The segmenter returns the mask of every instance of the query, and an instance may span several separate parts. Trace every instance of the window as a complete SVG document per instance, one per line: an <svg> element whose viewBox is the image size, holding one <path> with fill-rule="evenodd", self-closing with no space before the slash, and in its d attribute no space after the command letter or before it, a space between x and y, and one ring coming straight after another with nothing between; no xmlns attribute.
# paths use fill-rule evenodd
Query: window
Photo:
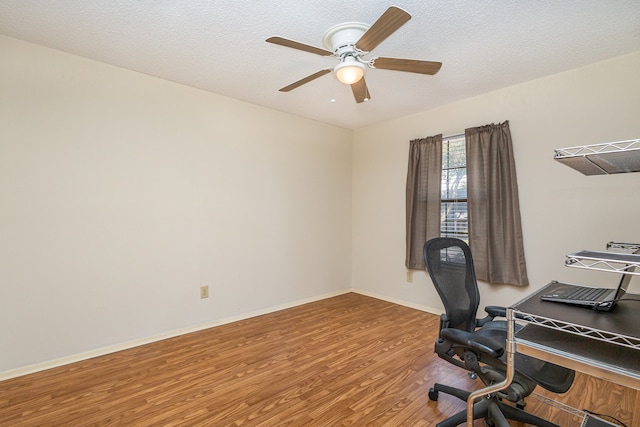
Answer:
<svg viewBox="0 0 640 427"><path fill-rule="evenodd" d="M491 283L528 285L513 150L509 122L464 129L466 134L444 138L440 134L410 141L406 194L406 253L405 266L409 269L424 269L423 248L426 241L439 236L458 238L468 243L474 256L474 265L477 278ZM456 254L450 254L452 260Z"/></svg>
<svg viewBox="0 0 640 427"><path fill-rule="evenodd" d="M454 237L469 243L467 197L467 179L466 156L465 139L464 135L459 135L442 139L442 167L441 190L441 203L440 236L445 237Z"/></svg>

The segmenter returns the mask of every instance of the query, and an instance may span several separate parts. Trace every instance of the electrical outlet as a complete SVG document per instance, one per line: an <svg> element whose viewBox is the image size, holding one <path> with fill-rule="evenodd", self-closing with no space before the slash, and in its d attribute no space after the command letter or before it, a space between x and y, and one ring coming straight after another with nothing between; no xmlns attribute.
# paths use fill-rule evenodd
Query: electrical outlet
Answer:
<svg viewBox="0 0 640 427"><path fill-rule="evenodd" d="M407 270L406 273L406 282L408 283L412 283L413 281L413 270Z"/></svg>
<svg viewBox="0 0 640 427"><path fill-rule="evenodd" d="M209 297L209 286L207 285L205 285L200 287L200 297L201 299L205 299Z"/></svg>

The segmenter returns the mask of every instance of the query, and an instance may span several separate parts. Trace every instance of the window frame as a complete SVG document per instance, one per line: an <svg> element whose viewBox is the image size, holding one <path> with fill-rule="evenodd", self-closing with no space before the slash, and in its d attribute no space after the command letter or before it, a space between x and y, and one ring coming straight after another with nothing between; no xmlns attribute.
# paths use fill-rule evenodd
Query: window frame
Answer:
<svg viewBox="0 0 640 427"><path fill-rule="evenodd" d="M442 137L441 193L440 200L441 206L440 229L440 236L458 238L469 244L468 211L467 184L466 139L464 134ZM459 188L451 188L451 178L452 174L449 172L464 170L464 174L460 180L463 184L464 196L458 196ZM451 161L452 155L452 151L451 147L454 143L462 147L462 155L458 154L457 161ZM462 219L449 219L449 210L459 211L459 207L463 207L464 214ZM460 229L457 224L463 224ZM462 164L459 160L464 160ZM457 172L455 175L460 176Z"/></svg>

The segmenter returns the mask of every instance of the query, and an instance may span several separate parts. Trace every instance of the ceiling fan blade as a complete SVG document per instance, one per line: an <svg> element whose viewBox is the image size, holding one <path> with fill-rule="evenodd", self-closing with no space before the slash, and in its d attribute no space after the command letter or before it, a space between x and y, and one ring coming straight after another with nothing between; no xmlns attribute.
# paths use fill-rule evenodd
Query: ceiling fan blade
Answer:
<svg viewBox="0 0 640 427"><path fill-rule="evenodd" d="M408 72L432 75L436 74L440 69L443 63L439 62L392 58L380 57L372 59L372 64L373 68Z"/></svg>
<svg viewBox="0 0 640 427"><path fill-rule="evenodd" d="M292 90L296 88L320 77L331 72L331 69L324 69L306 77L278 90L282 92L287 92Z"/></svg>
<svg viewBox="0 0 640 427"><path fill-rule="evenodd" d="M365 81L364 77L357 82L350 85L355 99L357 103L361 103L370 100L371 98L368 88Z"/></svg>
<svg viewBox="0 0 640 427"><path fill-rule="evenodd" d="M356 47L361 50L367 52L372 50L393 33L408 21L411 19L411 15L405 11L395 6L390 6L356 43Z"/></svg>
<svg viewBox="0 0 640 427"><path fill-rule="evenodd" d="M283 38L278 36L274 36L266 39L267 42L283 46L300 50L312 53L323 56L332 56L333 52L323 49L302 43L288 39Z"/></svg>

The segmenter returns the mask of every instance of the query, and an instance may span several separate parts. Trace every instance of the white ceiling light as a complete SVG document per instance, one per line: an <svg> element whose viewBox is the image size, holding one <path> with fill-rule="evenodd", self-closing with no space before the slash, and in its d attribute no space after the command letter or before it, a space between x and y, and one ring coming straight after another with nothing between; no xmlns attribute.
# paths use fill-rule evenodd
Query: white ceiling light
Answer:
<svg viewBox="0 0 640 427"><path fill-rule="evenodd" d="M365 74L366 69L364 65L351 56L347 56L334 68L334 72L337 79L341 82L345 84L350 85L355 83L359 81Z"/></svg>

